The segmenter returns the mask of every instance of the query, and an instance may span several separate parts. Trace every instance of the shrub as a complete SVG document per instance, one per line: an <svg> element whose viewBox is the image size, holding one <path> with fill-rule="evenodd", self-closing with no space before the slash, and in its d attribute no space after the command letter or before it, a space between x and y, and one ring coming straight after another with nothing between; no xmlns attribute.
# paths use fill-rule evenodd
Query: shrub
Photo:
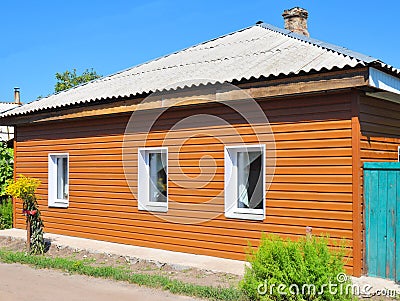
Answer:
<svg viewBox="0 0 400 301"><path fill-rule="evenodd" d="M7 185L7 181L13 178L13 149L7 147L7 144L3 142L4 143L0 143L0 202L2 201L6 201L8 197L5 192L6 187Z"/></svg>
<svg viewBox="0 0 400 301"><path fill-rule="evenodd" d="M40 181L36 179L27 177L20 175L16 181L10 181L6 189L6 193L9 195L22 200L23 202L23 210L26 216L27 225L30 225L30 236L29 238L31 243L28 247L32 254L43 254L44 252L43 224L35 193L37 188L40 184Z"/></svg>
<svg viewBox="0 0 400 301"><path fill-rule="evenodd" d="M248 255L248 260L251 266L246 268L245 276L240 285L241 290L252 300L352 300L352 295L346 291L347 286L351 284L344 274L344 245L332 249L328 247L328 237L303 237L297 241L293 241L289 239L285 240L275 235L263 235L261 239L260 245L257 249L249 248ZM334 287L330 292L329 287L324 287L330 283L334 286L337 285L338 294L334 294ZM339 288L343 287L342 293Z"/></svg>
<svg viewBox="0 0 400 301"><path fill-rule="evenodd" d="M10 200L6 200L2 202L0 200L0 230L13 228L12 227L12 222L13 208L12 201Z"/></svg>

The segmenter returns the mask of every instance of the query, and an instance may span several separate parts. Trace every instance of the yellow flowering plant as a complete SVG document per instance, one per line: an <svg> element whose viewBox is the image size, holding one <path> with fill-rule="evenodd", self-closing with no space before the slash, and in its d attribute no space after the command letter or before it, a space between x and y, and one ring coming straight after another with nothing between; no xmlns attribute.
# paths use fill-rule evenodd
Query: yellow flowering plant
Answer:
<svg viewBox="0 0 400 301"><path fill-rule="evenodd" d="M44 254L43 224L38 206L36 195L36 190L41 183L38 179L28 177L22 175L15 181L10 180L6 188L6 194L23 201L23 212L26 217L27 229L27 246L30 253L35 254Z"/></svg>

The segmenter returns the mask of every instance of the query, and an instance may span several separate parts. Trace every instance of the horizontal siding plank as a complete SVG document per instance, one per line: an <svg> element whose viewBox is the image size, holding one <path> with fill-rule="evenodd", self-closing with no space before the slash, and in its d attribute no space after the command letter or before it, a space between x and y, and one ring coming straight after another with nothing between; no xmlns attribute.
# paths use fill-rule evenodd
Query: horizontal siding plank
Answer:
<svg viewBox="0 0 400 301"><path fill-rule="evenodd" d="M104 198L99 198L80 196L82 197L75 197L70 203L70 208L82 208L89 207L98 210L115 210L119 212L138 212L137 207L137 201L133 199L120 198L116 199ZM310 200L310 201L286 199L277 199L267 198L266 205L269 208L283 208L306 209L317 209L331 211L329 210L335 211L339 210L344 212L351 211L351 202L340 202L330 201ZM182 202L173 201L169 204L179 204L180 207L186 206L192 210L201 210L203 211L210 207L214 211L216 207L218 212L223 212L223 204L222 199L207 199L208 201L201 203ZM41 206L47 207L47 195L39 195L43 202L39 202Z"/></svg>
<svg viewBox="0 0 400 301"><path fill-rule="evenodd" d="M186 224L184 231L188 231L193 226L201 226L207 228L209 233L218 233L223 232L227 229L231 229L235 233L239 231L237 235L243 231L254 231L260 235L260 231L269 232L290 233L291 226L297 228L299 233L305 233L305 228L309 224L323 233L349 233L345 231L351 231L351 221L339 220L329 220L313 218L295 218L297 217L283 219L276 216L268 216L265 223L242 221L222 218L210 220L201 220L201 223ZM109 206L109 210L99 209L95 206L91 209L84 208L72 208L57 210L53 208L49 209L44 206L41 210L45 218L48 215L60 216L60 212L64 218L73 219L85 219L89 216L94 219L110 219L109 222L113 219L119 220L119 223L125 225L126 221L131 220L138 225L144 226L143 222L155 222L161 227L168 228L174 225L182 230L182 225L170 222L160 219L162 215L155 216L151 213L145 212L131 212L117 211ZM16 210L22 212L22 207L18 206ZM189 223L192 219L187 218L185 221ZM24 218L21 213L20 217L23 221ZM338 238L342 237L338 234Z"/></svg>
<svg viewBox="0 0 400 301"><path fill-rule="evenodd" d="M331 120L329 121L318 121L275 124L271 124L274 134L278 136L282 133L282 139L286 136L293 135L299 139L311 139L325 136L324 133L329 135L332 131L332 138L335 138L334 134L339 134L341 138L351 136L351 132L348 131L351 127L351 124L349 120ZM24 131L19 136L21 147L29 147L42 146L44 141L50 146L69 146L71 139L58 137L51 139L45 139L41 136L42 134L37 135L43 139L33 139L32 135L27 134L27 140L24 139ZM122 144L122 138L124 131L122 131L118 134L112 135L106 135L95 137L88 135L85 137L77 137L73 139L79 149L80 144L95 144L91 147L96 147L96 143L111 142ZM207 134L215 132L216 136L223 135L223 131L233 131L231 130L225 129L220 126L213 128L211 124L199 130L204 134L205 129ZM240 125L230 125L229 127L236 130L239 133L248 131L248 125L244 124ZM257 131L265 132L265 125L256 126L255 124L251 126ZM194 129L182 130L178 131L184 133L183 136L193 133ZM155 131L154 134L166 135L164 131ZM308 132L311 136L306 136ZM44 133L49 130L46 128Z"/></svg>
<svg viewBox="0 0 400 301"><path fill-rule="evenodd" d="M385 161L391 160L398 157L397 156L398 152L396 151L388 151L380 150L382 151L376 150L362 150L360 154L362 159L368 159L387 160Z"/></svg>
<svg viewBox="0 0 400 301"><path fill-rule="evenodd" d="M266 157L268 161L267 163L273 160L276 161L278 166L315 165L348 165L349 156L324 156L320 157L314 156L306 157L296 156L278 157L270 156L267 151ZM78 168L86 166L90 167L95 166L99 166L99 162L104 162L104 167L111 168L121 168L123 165L122 157L100 155L86 156L77 156L69 153L70 166ZM203 166L207 167L216 165L220 166L224 166L224 158L218 158L211 155L206 155L203 157L192 156L192 159L183 159L173 153L169 153L168 166L178 166L193 167ZM43 154L41 158L37 156L38 160L32 156L30 162L26 159L16 162L20 168L32 168L47 169L48 165L48 158L43 158ZM137 155L133 156L125 157L125 166L136 166Z"/></svg>
<svg viewBox="0 0 400 301"><path fill-rule="evenodd" d="M298 165L296 166L278 166L275 170L275 175L284 175L282 174L295 175L311 174L318 175L351 175L351 166L335 166L333 165L328 168L321 166ZM89 179L91 174L101 174L100 178L115 177L121 180L124 176L124 171L122 167L106 167L97 166L99 167L74 168L70 170L75 174L71 177L84 177L89 174ZM172 178L174 174L189 174L200 175L198 174L207 175L223 175L223 167L206 167L198 168L190 167L168 166L168 172L171 178ZM17 162L16 166L19 174L38 174L47 175L47 168L24 167L23 169ZM126 173L131 175L131 179L136 179L137 171L129 169ZM267 174L273 170L267 170Z"/></svg>
<svg viewBox="0 0 400 301"><path fill-rule="evenodd" d="M391 127L397 127L400 122L400 116L399 118L400 113L397 113L398 115L390 117L387 116L387 114L383 116L376 115L370 114L360 113L360 118L363 122L364 123L374 124L386 127L386 126ZM376 114L376 112L373 113Z"/></svg>
<svg viewBox="0 0 400 301"><path fill-rule="evenodd" d="M276 148L271 150L275 150L278 158L302 157L306 158L313 157L324 157L337 156L346 157L351 155L351 139L320 139L318 140L293 140L276 142ZM75 157L75 161L84 161L88 160L95 161L122 161L122 148L110 147L105 142L102 148L83 151L76 149L63 147L62 149L53 149L44 145L42 150L33 151L27 146L18 151L21 155L22 162L29 162L28 155L36 158L41 162L47 161L47 155L50 153L60 153L67 152ZM206 156L210 156L217 159L223 159L223 155L224 145L220 143L215 144L195 145L180 145L164 146L162 142L156 147L168 147L168 153L178 159L192 159L194 156L200 158ZM124 155L137 156L137 150L131 148L129 153L127 150ZM312 148L309 147L312 143ZM262 141L260 144L264 144Z"/></svg>
<svg viewBox="0 0 400 301"><path fill-rule="evenodd" d="M351 184L343 185L334 183L324 184L315 184L311 183L307 184L279 183L273 182L269 188L270 191L288 191L311 192L351 193ZM200 195L213 197L219 195L224 189L224 182L218 182L218 187L216 182L209 183L207 187L194 187L193 183L187 182L187 185L181 181L170 181L168 185L168 193L172 195ZM110 185L94 185L82 184L80 181L70 181L69 185L71 190L78 191L116 192L121 193L132 193L129 187L125 185L116 186ZM47 188L42 185L38 192L43 193L47 191Z"/></svg>
<svg viewBox="0 0 400 301"><path fill-rule="evenodd" d="M331 165L335 166L348 165L351 163L351 157L326 157L321 158L276 158L276 166L316 166ZM169 156L168 165L170 167L178 166L191 168L206 167L212 167L216 166L220 167L224 167L224 159L213 159L215 158L198 160L179 160L175 159L171 156ZM74 158L70 155L69 163L70 169L79 172L82 167L87 168L90 173L90 168L99 168L99 161L90 162L74 161ZM47 162L17 162L19 168L47 168ZM117 171L117 172L121 171L122 162L115 162L113 165L109 164L101 166L101 168L106 168L111 172Z"/></svg>
<svg viewBox="0 0 400 301"><path fill-rule="evenodd" d="M274 183L313 184L351 184L351 175L312 175L308 174L292 175L274 175ZM85 176L78 175L70 176L70 183L75 185L79 183L83 185L98 185L121 186L127 185L124 175L114 175L112 178L106 177L102 174L90 174ZM180 183L186 187L205 187L214 188L223 186L223 177L220 177L219 181L215 177L211 183L206 179L193 179L189 178L185 175L180 174L178 175L174 174L172 181ZM39 178L43 184L47 184L47 172L39 173L26 173L22 172L22 174Z"/></svg>

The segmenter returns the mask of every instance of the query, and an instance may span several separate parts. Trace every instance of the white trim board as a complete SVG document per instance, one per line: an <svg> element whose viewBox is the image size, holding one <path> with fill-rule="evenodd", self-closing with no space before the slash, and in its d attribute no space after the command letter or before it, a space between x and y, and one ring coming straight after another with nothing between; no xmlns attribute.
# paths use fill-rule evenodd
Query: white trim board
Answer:
<svg viewBox="0 0 400 301"><path fill-rule="evenodd" d="M380 99L385 100L396 103L399 103L400 105L400 94L396 94L391 92L366 92L366 96L372 97Z"/></svg>
<svg viewBox="0 0 400 301"><path fill-rule="evenodd" d="M396 77L371 67L369 69L369 86L380 89L385 91L390 92L397 94L400 94L400 79Z"/></svg>

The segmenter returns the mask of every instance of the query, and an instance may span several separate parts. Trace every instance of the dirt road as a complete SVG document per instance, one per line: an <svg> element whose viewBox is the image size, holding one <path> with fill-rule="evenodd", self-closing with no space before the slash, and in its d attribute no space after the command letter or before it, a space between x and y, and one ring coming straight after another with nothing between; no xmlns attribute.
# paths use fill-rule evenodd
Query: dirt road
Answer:
<svg viewBox="0 0 400 301"><path fill-rule="evenodd" d="M79 301L108 301L112 300L119 301L130 301L137 300L156 301L161 300L188 301L196 299L186 297L173 295L164 291L145 288L125 283L102 279L98 279L79 275L69 275L59 271L47 270L37 270L30 267L18 264L6 264L0 263L0 301L29 301L33 300L50 301Z"/></svg>

